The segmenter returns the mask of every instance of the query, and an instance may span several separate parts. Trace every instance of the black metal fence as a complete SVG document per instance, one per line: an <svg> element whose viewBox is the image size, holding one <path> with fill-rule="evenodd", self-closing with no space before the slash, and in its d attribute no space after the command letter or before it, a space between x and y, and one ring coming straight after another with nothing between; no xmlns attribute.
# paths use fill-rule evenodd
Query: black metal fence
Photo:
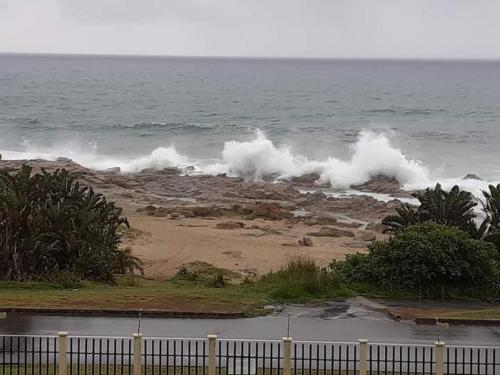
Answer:
<svg viewBox="0 0 500 375"><path fill-rule="evenodd" d="M123 375L337 375L402 375L450 374L463 375L500 375L500 365L498 358L500 347L479 347L396 344L311 342L272 340L244 340L205 338L198 339L138 337L68 337L63 340L57 336L0 336L0 375Z"/></svg>
<svg viewBox="0 0 500 375"><path fill-rule="evenodd" d="M73 375L88 374L115 374L132 374L133 354L133 338L115 337L111 338L95 337L69 337L67 345L67 374Z"/></svg>

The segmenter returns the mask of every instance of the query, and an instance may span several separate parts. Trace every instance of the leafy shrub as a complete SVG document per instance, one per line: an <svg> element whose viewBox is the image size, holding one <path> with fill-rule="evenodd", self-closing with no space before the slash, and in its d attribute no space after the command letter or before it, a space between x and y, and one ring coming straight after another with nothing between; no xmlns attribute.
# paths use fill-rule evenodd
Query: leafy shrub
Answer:
<svg viewBox="0 0 500 375"><path fill-rule="evenodd" d="M297 257L290 260L288 264L280 270L276 272L272 272L262 277L261 281L273 286L272 297L282 300L299 300L308 297L321 297L336 289L340 288L340 279L334 270L321 268L317 265L313 259L301 257Z"/></svg>
<svg viewBox="0 0 500 375"><path fill-rule="evenodd" d="M141 276L135 275L119 275L116 279L116 284L120 286L129 287L142 287L143 285L143 279Z"/></svg>
<svg viewBox="0 0 500 375"><path fill-rule="evenodd" d="M200 278L200 272L192 270L185 266L183 266L178 269L177 273L177 277L185 280L192 281L198 281Z"/></svg>
<svg viewBox="0 0 500 375"><path fill-rule="evenodd" d="M217 288L223 288L226 284L226 280L225 282L224 276L222 272L217 272L211 277L207 280L206 284L208 287Z"/></svg>
<svg viewBox="0 0 500 375"><path fill-rule="evenodd" d="M413 226L385 241L377 241L369 245L367 254L348 255L345 261L337 266L346 282L365 282L395 290L410 291L417 292L422 295L435 295L442 294L444 290L455 290L463 288L483 288L494 289L498 288L500 258L498 252L493 245L485 241L472 239L464 232L458 229L431 223L426 223Z"/></svg>
<svg viewBox="0 0 500 375"><path fill-rule="evenodd" d="M74 273L69 271L63 271L56 276L54 280L55 285L61 288L66 289L77 289L81 287L82 285L82 281L80 277Z"/></svg>
<svg viewBox="0 0 500 375"><path fill-rule="evenodd" d="M140 261L131 255L130 250L125 251L119 250L120 238L116 230L123 224L128 225L127 219L120 216L122 210L89 187L81 186L71 174L64 170L58 170L53 173L43 171L39 174L31 175L32 168L24 164L19 172L12 174L0 170L0 279L21 281L39 279L52 280L54 275L69 271L79 278L99 281L112 282L114 273L125 273L140 269Z"/></svg>

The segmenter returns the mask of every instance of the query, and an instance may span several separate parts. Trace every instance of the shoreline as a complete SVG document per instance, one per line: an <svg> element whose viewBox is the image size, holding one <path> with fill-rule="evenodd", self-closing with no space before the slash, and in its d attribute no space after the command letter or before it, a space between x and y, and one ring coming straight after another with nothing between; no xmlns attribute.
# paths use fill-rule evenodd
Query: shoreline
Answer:
<svg viewBox="0 0 500 375"><path fill-rule="evenodd" d="M33 174L43 169L48 171L63 168L76 175L81 183L90 186L123 209L123 215L129 218L131 229L123 233L122 246L129 249L145 263L145 277L164 280L174 276L179 268L194 262L201 262L237 275L240 280L278 270L294 257L310 257L323 267L335 260L345 259L346 254L366 251L366 246L373 240L385 238L379 220L395 211L402 203L397 198L386 202L370 197L368 191L388 194L401 192L400 185L395 179L381 176L360 187L367 195L330 196L324 193L324 187L317 184L319 176L311 174L280 183L247 181L223 175L215 176L184 176L175 167L158 170L144 170L139 173L125 175L113 170L103 171L90 170L67 159L54 161L36 160L24 161L0 160L0 168L16 171L24 162L33 167ZM300 192L305 188L315 191Z"/></svg>

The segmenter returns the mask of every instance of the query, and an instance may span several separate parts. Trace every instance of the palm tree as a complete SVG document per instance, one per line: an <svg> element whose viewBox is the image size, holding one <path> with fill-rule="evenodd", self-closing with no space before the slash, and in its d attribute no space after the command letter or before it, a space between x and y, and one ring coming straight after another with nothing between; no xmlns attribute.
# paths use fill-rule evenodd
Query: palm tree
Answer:
<svg viewBox="0 0 500 375"><path fill-rule="evenodd" d="M483 205L483 209L486 215L486 219L484 220L483 225L487 226L487 231L484 237L487 241L494 243L500 251L500 184L496 185L498 186L490 185L488 187L489 191L482 191L485 198L485 202Z"/></svg>
<svg viewBox="0 0 500 375"><path fill-rule="evenodd" d="M485 203L483 208L489 220L491 227L496 229L500 229L500 184L496 185L498 186L490 185L488 187L489 191L482 191L485 198Z"/></svg>
<svg viewBox="0 0 500 375"><path fill-rule="evenodd" d="M413 193L413 196L419 200L420 205L415 208L407 204L402 205L397 211L397 215L392 215L384 218L382 222L386 227L386 232L399 232L404 230L408 226L424 222L431 222L452 227L456 227L468 233L472 236L476 237L480 236L479 231L475 224L474 220L476 216L473 210L478 203L474 202L472 194L466 191L460 190L459 186L455 186L448 192L443 190L439 182L433 189L429 188L422 192Z"/></svg>
<svg viewBox="0 0 500 375"><path fill-rule="evenodd" d="M418 210L413 206L407 203L403 203L400 208L396 208L397 215L390 215L386 217L382 220L382 223L385 227L384 233L399 233L403 231L406 227L416 224L420 221L419 216Z"/></svg>
<svg viewBox="0 0 500 375"><path fill-rule="evenodd" d="M427 189L422 193L413 194L420 202L419 210L422 221L431 221L440 224L452 227L456 227L471 234L475 232L476 226L474 222L476 215L472 209L478 204L473 200L473 195L469 192L461 190L456 184L449 192L444 191L439 183L432 189Z"/></svg>
<svg viewBox="0 0 500 375"><path fill-rule="evenodd" d="M81 186L71 174L64 170L58 170L53 173L43 171L39 174L31 175L31 167L24 165L19 172L12 174L0 170L0 279L15 280L38 279L49 279L62 272L69 272L80 278L112 282L114 273L125 273L140 269L140 261L128 252L119 249L120 238L117 232L120 225L128 225L127 219L121 216L121 209L89 187Z"/></svg>

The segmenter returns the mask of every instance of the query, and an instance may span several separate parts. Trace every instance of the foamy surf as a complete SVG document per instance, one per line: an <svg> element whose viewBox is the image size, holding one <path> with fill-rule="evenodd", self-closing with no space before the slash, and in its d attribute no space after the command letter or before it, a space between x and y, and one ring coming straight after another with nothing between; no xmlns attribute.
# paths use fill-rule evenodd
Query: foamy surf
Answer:
<svg viewBox="0 0 500 375"><path fill-rule="evenodd" d="M242 177L248 180L259 180L266 176L273 175L279 180L315 172L321 177L319 182L328 184L334 189L347 189L351 186L361 184L378 175L386 175L396 178L402 185L404 190L414 190L423 189L440 182L445 189L449 189L455 184L479 197L490 183L499 184L497 180L491 182L474 179L446 178L437 174L418 160L407 157L402 150L395 146L385 134L367 130L363 130L358 134L356 142L350 145L350 156L347 160L331 156L324 160L309 160L306 156L295 153L288 145L276 145L263 134L260 130L256 130L254 138L247 141L229 141L224 144L220 159L216 160L195 160L179 153L173 145L155 148L149 155L126 158L99 154L97 145L93 144L82 145L77 142L66 143L62 146L46 148L39 147L29 142L24 142L21 151L0 150L4 159L38 159L55 160L60 157L68 158L91 169L100 170L118 167L125 173L137 172L149 168L159 170L168 167L175 167L200 173L214 175L224 173L230 176Z"/></svg>

